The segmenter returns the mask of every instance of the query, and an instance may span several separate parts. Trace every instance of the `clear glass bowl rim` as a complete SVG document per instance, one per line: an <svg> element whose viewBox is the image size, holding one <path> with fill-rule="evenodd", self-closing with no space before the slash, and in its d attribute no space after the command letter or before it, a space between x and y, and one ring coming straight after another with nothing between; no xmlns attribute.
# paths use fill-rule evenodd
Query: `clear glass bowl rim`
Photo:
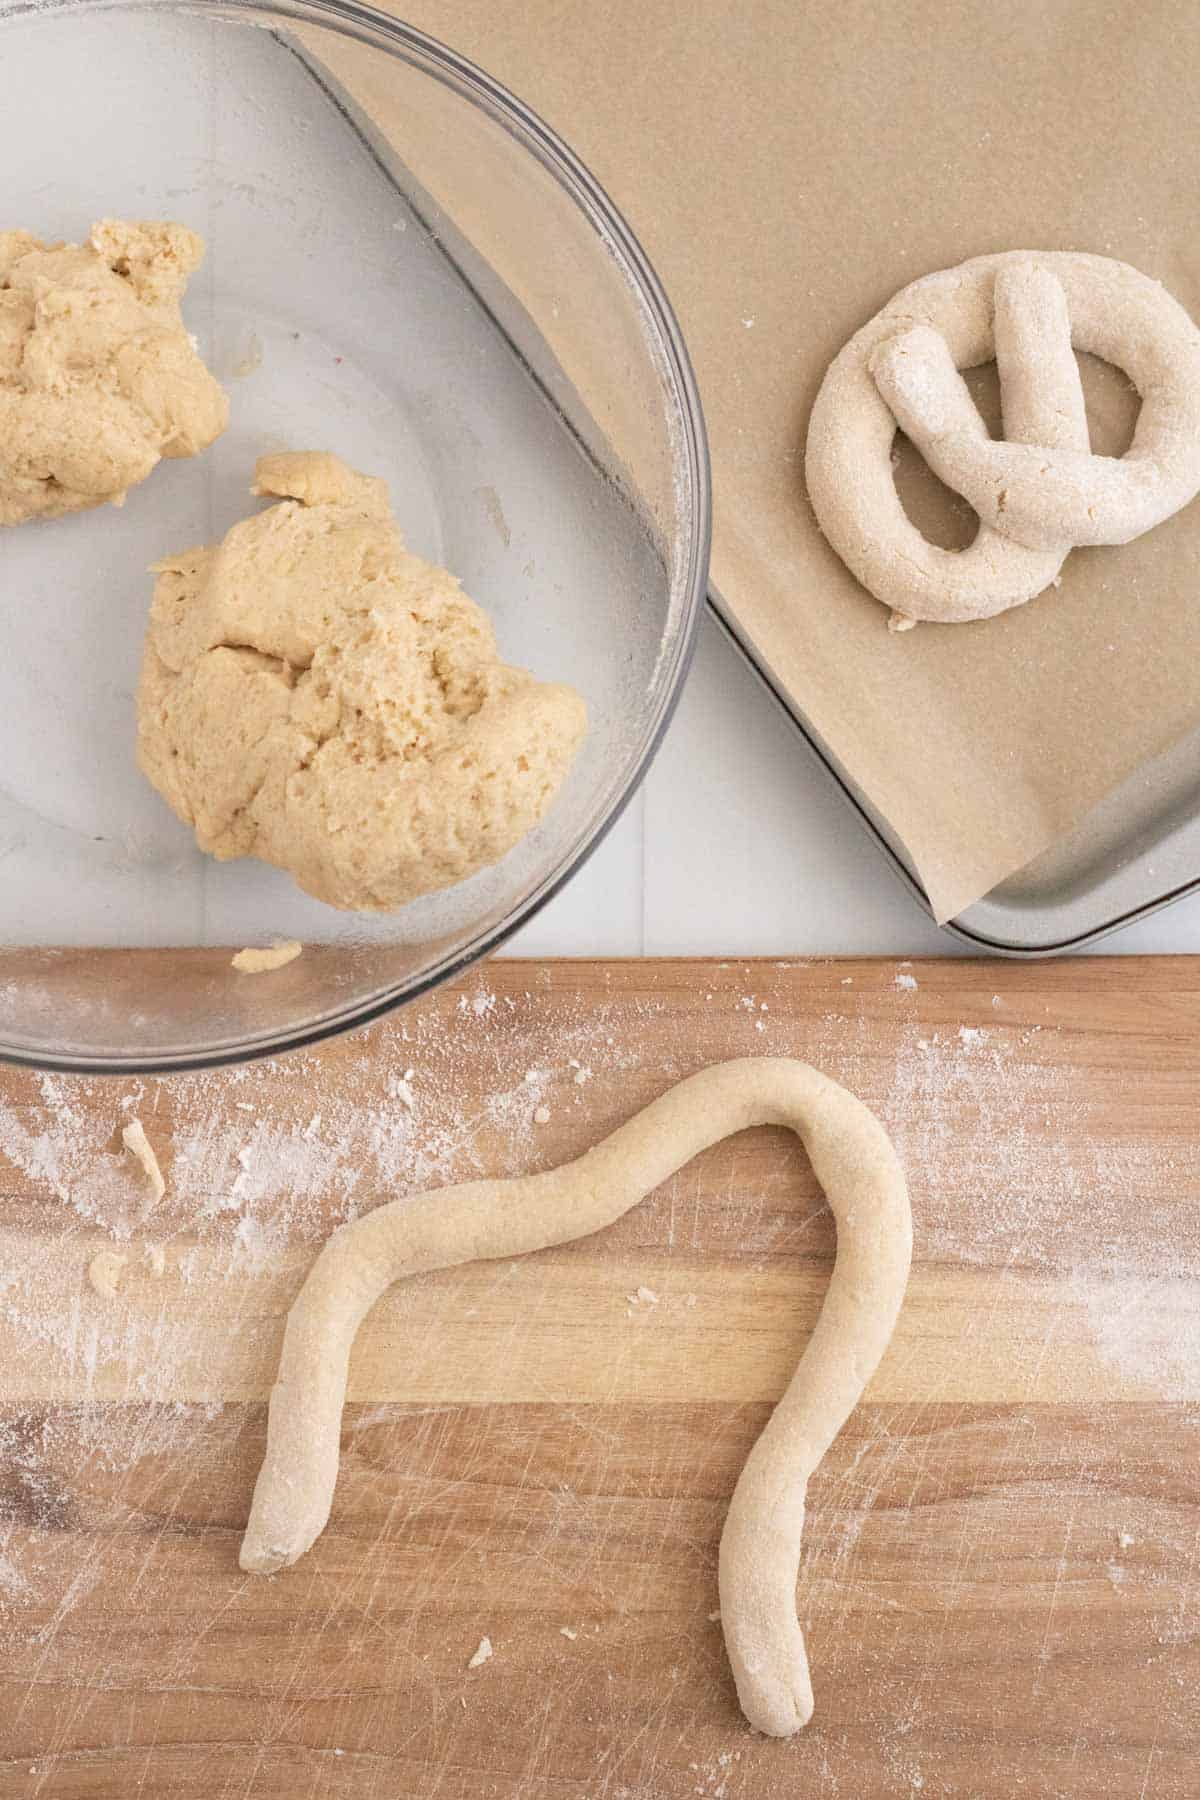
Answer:
<svg viewBox="0 0 1200 1800"><path fill-rule="evenodd" d="M286 1053L370 1023L458 975L493 952L540 911L571 880L611 830L642 783L672 718L689 668L707 589L711 540L711 476L707 437L696 379L675 313L638 239L613 202L564 140L518 97L470 61L421 30L358 0L0 0L0 26L83 13L176 11L229 19L265 15L330 28L409 63L476 105L532 153L618 253L657 333L679 406L692 518L681 624L664 662L656 709L641 754L615 804L565 861L508 917L420 973L298 1027L259 1034L240 1043L146 1059L137 1055L108 1059L37 1053L0 1043L0 1062L58 1072L121 1076L176 1073L235 1064Z"/></svg>

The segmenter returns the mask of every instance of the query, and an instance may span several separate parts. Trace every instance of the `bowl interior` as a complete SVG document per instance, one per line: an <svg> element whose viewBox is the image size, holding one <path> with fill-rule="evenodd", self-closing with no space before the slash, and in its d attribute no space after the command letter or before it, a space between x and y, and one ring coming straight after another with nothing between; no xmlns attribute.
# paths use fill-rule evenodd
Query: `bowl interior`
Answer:
<svg viewBox="0 0 1200 1800"><path fill-rule="evenodd" d="M204 457L161 465L123 506L5 532L1 545L9 647L0 672L5 751L0 779L0 1056L89 1069L182 1066L289 1047L393 1005L493 945L550 894L592 847L643 774L682 677L705 578L707 503L702 430L677 332L635 245L584 174L530 117L484 79L404 28L352 6L65 3L0 18L0 156L6 169L4 226L78 241L102 215L179 218L203 234L208 251L184 307L189 326L232 399L231 427ZM591 734L564 791L544 824L495 869L382 920L341 914L304 897L285 875L249 859L221 866L201 854L135 767L133 700L155 559L220 535L255 504L247 493L256 456L280 448L327 448L386 480L409 546L452 569L493 618L505 657L585 694ZM308 952L285 971L252 981L229 970L229 950L276 936L301 938Z"/></svg>

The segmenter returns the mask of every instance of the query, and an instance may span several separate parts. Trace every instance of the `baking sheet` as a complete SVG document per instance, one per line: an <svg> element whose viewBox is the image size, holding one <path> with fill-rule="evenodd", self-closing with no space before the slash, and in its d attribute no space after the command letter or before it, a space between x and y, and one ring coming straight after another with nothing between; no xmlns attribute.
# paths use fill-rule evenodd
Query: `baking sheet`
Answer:
<svg viewBox="0 0 1200 1800"><path fill-rule="evenodd" d="M713 577L745 641L903 844L939 920L949 919L1076 828L1098 801L1200 723L1200 614L1193 603L1200 550L1200 507L1194 506L1130 547L1072 553L1057 590L993 622L888 635L882 609L861 591L818 532L803 493L803 442L809 409L827 363L855 329L909 279L987 251L1014 247L1085 249L1131 261L1200 313L1200 267L1192 226L1200 137L1189 129L1200 50L1200 13L1189 6L1091 3L938 6L915 0L885 13L870 4L701 4L688 9L686 33L675 0L529 7L518 0L417 0L403 12L504 79L563 132L628 214L671 292L696 363L712 441L716 506ZM1118 448L1133 405L1116 375L1089 371L1097 448ZM914 505L944 531L955 513L928 485ZM483 251L503 269L502 220ZM572 347L554 346L569 369Z"/></svg>
<svg viewBox="0 0 1200 1800"><path fill-rule="evenodd" d="M1043 958L1088 946L1200 889L1200 817L1195 809L1200 786L1200 733L1191 733L1159 758L1141 767L1092 810L1076 829L944 926L968 945L1012 958ZM714 594L710 608L730 644L757 675L766 694L787 714L818 766L832 782L913 900L928 912L929 900L903 849L880 816L813 735L810 725L758 664Z"/></svg>

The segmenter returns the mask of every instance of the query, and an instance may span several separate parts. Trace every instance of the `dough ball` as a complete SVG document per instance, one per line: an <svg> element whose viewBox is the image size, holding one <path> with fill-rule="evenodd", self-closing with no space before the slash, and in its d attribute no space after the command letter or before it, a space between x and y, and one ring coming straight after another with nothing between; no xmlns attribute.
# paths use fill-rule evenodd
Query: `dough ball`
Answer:
<svg viewBox="0 0 1200 1800"><path fill-rule="evenodd" d="M323 452L264 456L256 466L255 493L282 497L279 503L234 526L218 546L188 550L158 565L137 708L140 767L205 849L221 860L252 854L288 871L312 896L343 909L384 912L462 880L500 859L543 817L561 784L586 730L585 704L575 692L502 663L488 618L448 572L408 553L389 509L386 486Z"/></svg>
<svg viewBox="0 0 1200 1800"><path fill-rule="evenodd" d="M190 276L203 258L202 239L178 223L105 220L94 227L87 245L45 244L23 231L0 232L0 526L57 516L124 499L128 489L145 479L162 457L188 457L209 446L227 425L228 400L192 346L179 307Z"/></svg>

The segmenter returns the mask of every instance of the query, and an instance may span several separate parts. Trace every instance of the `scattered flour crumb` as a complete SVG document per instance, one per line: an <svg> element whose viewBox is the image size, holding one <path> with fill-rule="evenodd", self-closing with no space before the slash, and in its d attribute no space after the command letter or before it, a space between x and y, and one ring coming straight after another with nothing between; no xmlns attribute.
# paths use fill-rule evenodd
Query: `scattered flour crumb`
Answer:
<svg viewBox="0 0 1200 1800"><path fill-rule="evenodd" d="M911 973L901 970L896 976L893 984L896 989L906 992L914 992L918 990L918 981Z"/></svg>
<svg viewBox="0 0 1200 1800"><path fill-rule="evenodd" d="M573 1078L575 1085L581 1086L587 1083L592 1078L593 1072L591 1068L587 1066L576 1065Z"/></svg>
<svg viewBox="0 0 1200 1800"><path fill-rule="evenodd" d="M560 1634L571 1641L576 1641L578 1634L576 1630L568 1626L563 1626L559 1628Z"/></svg>
<svg viewBox="0 0 1200 1800"><path fill-rule="evenodd" d="M126 1149L136 1158L150 1183L155 1201L161 1201L165 1194L166 1186L156 1155L148 1140L141 1119L135 1118L122 1128L121 1136Z"/></svg>
<svg viewBox="0 0 1200 1800"><path fill-rule="evenodd" d="M166 1260L163 1248L160 1244L153 1242L147 1242L143 1248L143 1255L145 1260L156 1275L161 1275L165 1273Z"/></svg>
<svg viewBox="0 0 1200 1800"><path fill-rule="evenodd" d="M971 1047L985 1043L988 1035L985 1030L975 1027L961 1026L958 1031L958 1039L964 1046Z"/></svg>
<svg viewBox="0 0 1200 1800"><path fill-rule="evenodd" d="M128 1260L127 1255L111 1250L101 1250L92 1259L88 1268L88 1279L95 1292L105 1299L112 1299L116 1297L121 1277Z"/></svg>
<svg viewBox="0 0 1200 1800"><path fill-rule="evenodd" d="M416 1101L411 1084L415 1071L410 1068L405 1070L403 1076L394 1079L388 1083L389 1092L396 1098L411 1112L416 1109Z"/></svg>
<svg viewBox="0 0 1200 1800"><path fill-rule="evenodd" d="M1123 1530L1118 1533L1118 1544L1121 1549L1127 1549L1133 1547L1136 1541L1132 1534Z"/></svg>
<svg viewBox="0 0 1200 1800"><path fill-rule="evenodd" d="M719 1622L722 1616L720 1608L709 1611L707 1617L709 1622Z"/></svg>
<svg viewBox="0 0 1200 1800"><path fill-rule="evenodd" d="M535 1110L533 1114L533 1120L536 1125L545 1125L549 1123L551 1118L551 1113L549 1108L544 1105L539 1105Z"/></svg>
<svg viewBox="0 0 1200 1800"><path fill-rule="evenodd" d="M296 940L276 942L273 946L262 948L244 948L236 953L231 960L232 967L240 972L252 974L275 971L289 964L302 954L303 944Z"/></svg>
<svg viewBox="0 0 1200 1800"><path fill-rule="evenodd" d="M635 1292L627 1295L627 1299L631 1306L640 1304L647 1305L656 1305L659 1300L659 1296L655 1291L644 1285L640 1285Z"/></svg>
<svg viewBox="0 0 1200 1800"><path fill-rule="evenodd" d="M475 1669L480 1667L493 1657L494 1652L490 1637L484 1636L480 1641L478 1647L467 1664L468 1669Z"/></svg>
<svg viewBox="0 0 1200 1800"><path fill-rule="evenodd" d="M1109 1581L1114 1588L1119 1588L1125 1579L1126 1572L1123 1566L1114 1561L1110 1561L1107 1566L1107 1573Z"/></svg>

